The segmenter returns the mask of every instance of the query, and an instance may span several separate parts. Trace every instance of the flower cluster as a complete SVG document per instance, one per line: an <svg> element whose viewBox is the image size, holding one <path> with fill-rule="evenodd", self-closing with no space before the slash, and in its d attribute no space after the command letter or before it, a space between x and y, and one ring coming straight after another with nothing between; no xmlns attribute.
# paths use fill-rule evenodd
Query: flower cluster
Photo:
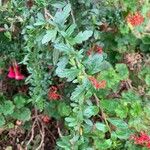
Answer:
<svg viewBox="0 0 150 150"><path fill-rule="evenodd" d="M144 146L145 147L150 148L150 136L143 132L140 132L139 136L135 135L133 135L129 138L132 140L134 140L134 143L138 145Z"/></svg>
<svg viewBox="0 0 150 150"><path fill-rule="evenodd" d="M103 80L99 82L98 80L93 77L89 77L89 79L93 86L97 89L104 89L106 86L106 82L107 81Z"/></svg>
<svg viewBox="0 0 150 150"><path fill-rule="evenodd" d="M17 80L22 80L26 77L22 74L21 74L19 65L16 63L13 64L13 65L9 67L9 71L8 76L9 78L13 78Z"/></svg>
<svg viewBox="0 0 150 150"><path fill-rule="evenodd" d="M48 115L43 115L42 117L42 121L45 123L49 123L51 119Z"/></svg>
<svg viewBox="0 0 150 150"><path fill-rule="evenodd" d="M127 22L133 26L137 26L141 25L144 21L144 17L142 16L140 12L137 12L133 15L129 14L127 17Z"/></svg>
<svg viewBox="0 0 150 150"><path fill-rule="evenodd" d="M59 100L61 97L60 93L59 95L58 92L58 88L55 86L51 86L53 87L50 87L48 94L48 98L51 100Z"/></svg>
<svg viewBox="0 0 150 150"><path fill-rule="evenodd" d="M99 45L95 45L87 51L87 55L89 56L93 53L91 52L97 52L95 53L101 54L103 50L102 47L98 46Z"/></svg>

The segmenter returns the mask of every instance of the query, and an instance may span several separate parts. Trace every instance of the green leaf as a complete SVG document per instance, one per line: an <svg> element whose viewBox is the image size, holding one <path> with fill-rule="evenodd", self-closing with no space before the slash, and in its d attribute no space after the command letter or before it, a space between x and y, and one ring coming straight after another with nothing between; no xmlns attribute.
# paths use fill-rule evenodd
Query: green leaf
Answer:
<svg viewBox="0 0 150 150"><path fill-rule="evenodd" d="M68 83L69 82L75 79L79 73L79 71L77 68L63 69L58 68L60 69L56 69L56 74L61 78L67 78Z"/></svg>
<svg viewBox="0 0 150 150"><path fill-rule="evenodd" d="M60 58L58 63L57 64L57 68L65 68L68 63L69 63L68 59L69 58L64 57Z"/></svg>
<svg viewBox="0 0 150 150"><path fill-rule="evenodd" d="M140 46L140 50L144 52L149 52L150 50L150 44L145 44L141 43Z"/></svg>
<svg viewBox="0 0 150 150"><path fill-rule="evenodd" d="M14 97L14 100L15 106L19 109L23 107L25 106L23 105L25 105L27 100L22 96L20 95L18 95Z"/></svg>
<svg viewBox="0 0 150 150"><path fill-rule="evenodd" d="M35 23L34 22L34 26L41 26L45 24L45 21L40 20Z"/></svg>
<svg viewBox="0 0 150 150"><path fill-rule="evenodd" d="M95 127L99 130L105 133L106 132L108 131L107 127L104 123L96 122Z"/></svg>
<svg viewBox="0 0 150 150"><path fill-rule="evenodd" d="M74 39L74 43L76 43L80 44L85 41L87 40L92 36L93 32L93 31L88 30L90 31L87 30L83 32L79 32L78 34Z"/></svg>
<svg viewBox="0 0 150 150"><path fill-rule="evenodd" d="M134 117L136 118L137 117L141 115L142 114L143 114L142 106L140 102L138 101L136 102L135 102L131 105L132 109L130 109L130 114Z"/></svg>
<svg viewBox="0 0 150 150"><path fill-rule="evenodd" d="M60 116L64 117L65 116L69 116L69 115L71 112L71 107L64 102L62 102L58 104L58 111L60 115Z"/></svg>
<svg viewBox="0 0 150 150"><path fill-rule="evenodd" d="M95 143L96 149L101 150L106 150L110 148L111 148L112 142L110 139L105 140L101 140L97 139L99 140L95 140Z"/></svg>
<svg viewBox="0 0 150 150"><path fill-rule="evenodd" d="M58 11L55 15L54 18L54 22L60 25L64 25L64 24L66 20L70 14L71 10L71 5L69 4L67 4L62 11Z"/></svg>
<svg viewBox="0 0 150 150"><path fill-rule="evenodd" d="M92 126L91 127L93 126L93 122L89 119L84 119L85 123L89 126L88 127Z"/></svg>
<svg viewBox="0 0 150 150"><path fill-rule="evenodd" d="M94 74L99 72L103 70L104 69L104 65L109 65L105 63L107 62L104 62L104 60L103 55L99 54L95 54L94 56L88 57L88 59L84 62L87 69L88 69L88 73L90 74Z"/></svg>
<svg viewBox="0 0 150 150"><path fill-rule="evenodd" d="M59 2L51 4L52 6L59 9L63 8L66 4L65 2Z"/></svg>
<svg viewBox="0 0 150 150"><path fill-rule="evenodd" d="M147 74L145 80L146 83L149 87L150 85L150 74Z"/></svg>
<svg viewBox="0 0 150 150"><path fill-rule="evenodd" d="M122 99L127 102L129 103L133 103L135 101L140 101L141 100L138 94L132 91L133 90L128 90L127 92L123 92L122 95Z"/></svg>
<svg viewBox="0 0 150 150"><path fill-rule="evenodd" d="M51 101L47 103L45 109L45 114L49 114L47 115L57 119L60 118L60 115L58 111L58 105L59 101Z"/></svg>
<svg viewBox="0 0 150 150"><path fill-rule="evenodd" d="M150 36L145 36L142 40L144 44L150 44Z"/></svg>
<svg viewBox="0 0 150 150"><path fill-rule="evenodd" d="M3 113L3 108L1 104L0 107L0 114Z"/></svg>
<svg viewBox="0 0 150 150"><path fill-rule="evenodd" d="M128 128L128 124L124 121L120 119L114 118L108 118L108 120L111 124L120 129L127 129Z"/></svg>
<svg viewBox="0 0 150 150"><path fill-rule="evenodd" d="M43 36L42 43L43 44L47 43L52 40L54 41L56 37L57 33L57 32L54 28L53 30L49 30L45 32L47 33Z"/></svg>
<svg viewBox="0 0 150 150"><path fill-rule="evenodd" d="M127 140L130 136L131 135L131 131L128 129L118 129L116 132L116 136L120 139L122 139Z"/></svg>
<svg viewBox="0 0 150 150"><path fill-rule="evenodd" d="M13 117L16 119L23 121L28 121L31 117L31 113L29 109L24 107L25 108L22 108L18 110L17 110L12 114L12 118Z"/></svg>
<svg viewBox="0 0 150 150"><path fill-rule="evenodd" d="M121 79L120 77L113 68L109 68L108 70L101 71L101 72L98 77L99 80L103 80L108 81L107 83L107 87L112 89L113 90L117 89L115 88L119 86L118 85Z"/></svg>
<svg viewBox="0 0 150 150"><path fill-rule="evenodd" d="M127 107L120 105L115 109L115 111L118 117L122 118L122 119L127 117L128 111L128 107Z"/></svg>
<svg viewBox="0 0 150 150"><path fill-rule="evenodd" d="M68 126L70 127L74 127L77 126L78 123L76 119L72 117L66 117L65 120L66 121Z"/></svg>
<svg viewBox="0 0 150 150"><path fill-rule="evenodd" d="M66 31L67 36L70 37L70 36L74 31L76 27L76 24L73 24L70 26L69 27Z"/></svg>
<svg viewBox="0 0 150 150"><path fill-rule="evenodd" d="M101 104L104 110L105 110L109 113L112 114L116 113L113 111L117 108L118 104L118 101L114 100L103 100L102 99Z"/></svg>
<svg viewBox="0 0 150 150"><path fill-rule="evenodd" d="M72 122L76 121L76 119L72 117L66 117L65 120L67 122Z"/></svg>
<svg viewBox="0 0 150 150"><path fill-rule="evenodd" d="M2 104L3 110L3 114L6 115L12 114L14 111L15 106L13 105L12 101L5 101L3 105Z"/></svg>
<svg viewBox="0 0 150 150"><path fill-rule="evenodd" d="M1 127L5 124L5 120L3 116L1 114L0 117L0 127Z"/></svg>
<svg viewBox="0 0 150 150"><path fill-rule="evenodd" d="M54 48L60 51L61 52L69 53L74 51L73 48L68 46L63 43L58 43L60 44L56 44L55 43Z"/></svg>
<svg viewBox="0 0 150 150"><path fill-rule="evenodd" d="M60 51L56 49L54 50L53 51L53 64L56 65L59 59L60 52L58 52Z"/></svg>
<svg viewBox="0 0 150 150"><path fill-rule="evenodd" d="M86 107L86 109L84 111L84 116L88 117L89 118L98 114L99 110L100 109L96 106L90 106Z"/></svg>
<svg viewBox="0 0 150 150"><path fill-rule="evenodd" d="M66 57L62 57L64 58L61 58L57 65L56 72L57 75L61 78L67 78L67 81L71 81L75 79L79 73L80 71L80 70L74 67L73 67L69 69L65 68L68 63L68 59Z"/></svg>
<svg viewBox="0 0 150 150"><path fill-rule="evenodd" d="M44 109L45 105L45 99L43 99L41 95L37 96L36 95L35 101L37 109L39 109L41 111ZM32 100L33 100L33 99L32 98Z"/></svg>
<svg viewBox="0 0 150 150"><path fill-rule="evenodd" d="M62 139L57 141L57 145L61 148L63 148L65 150L70 150L71 145L70 142L70 137L68 136L64 136L60 138Z"/></svg>
<svg viewBox="0 0 150 150"><path fill-rule="evenodd" d="M11 32L7 32L9 31L5 32L4 33L4 34L11 42L12 36Z"/></svg>
<svg viewBox="0 0 150 150"><path fill-rule="evenodd" d="M122 80L124 80L128 78L129 74L129 72L127 66L124 64L116 64L115 68L116 66L116 70Z"/></svg>
<svg viewBox="0 0 150 150"><path fill-rule="evenodd" d="M147 68L146 65L144 68L144 65L141 71L140 71L138 75L140 79L144 80L142 79L144 78L145 80L146 76L146 75L150 74L150 70L148 66Z"/></svg>
<svg viewBox="0 0 150 150"><path fill-rule="evenodd" d="M74 91L71 95L71 100L74 101L78 101L81 97L82 99L83 94L84 96L85 91L85 87L82 85L78 85Z"/></svg>
<svg viewBox="0 0 150 150"><path fill-rule="evenodd" d="M99 70L97 69L98 70L94 72L104 71L102 70L107 70L112 67L110 63L107 61L103 60L101 64L98 66L97 62L96 64L99 68ZM95 67L95 69L96 69L96 68Z"/></svg>

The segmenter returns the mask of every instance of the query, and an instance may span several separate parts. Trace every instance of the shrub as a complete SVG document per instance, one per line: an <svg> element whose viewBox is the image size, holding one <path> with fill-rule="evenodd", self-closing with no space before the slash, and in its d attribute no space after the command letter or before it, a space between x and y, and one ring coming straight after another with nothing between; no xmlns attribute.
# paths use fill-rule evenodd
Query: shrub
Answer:
<svg viewBox="0 0 150 150"><path fill-rule="evenodd" d="M150 44L149 25L149 8L150 4L148 0L137 1L137 0L128 1L96 0L73 0L63 1L29 0L25 1L19 0L14 1L2 1L0 4L0 48L1 55L0 66L0 95L1 99L0 104L0 130L5 131L9 132L16 128L16 138L19 131L23 138L18 138L18 144L13 145L9 142L6 146L18 146L31 149L57 149L72 150L85 149L89 150L116 149L140 149L149 148L149 137L150 133L149 128L149 118L150 114L149 101L150 94L149 49ZM5 132L1 134L6 137ZM6 141L1 140L4 144Z"/></svg>

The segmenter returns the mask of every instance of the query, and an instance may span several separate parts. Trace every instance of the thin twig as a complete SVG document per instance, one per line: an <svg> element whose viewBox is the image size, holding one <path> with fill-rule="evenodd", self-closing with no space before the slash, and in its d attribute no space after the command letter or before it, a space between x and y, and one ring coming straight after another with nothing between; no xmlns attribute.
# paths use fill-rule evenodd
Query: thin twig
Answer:
<svg viewBox="0 0 150 150"><path fill-rule="evenodd" d="M53 20L54 18L46 8L44 8L44 15L46 20L51 19Z"/></svg>
<svg viewBox="0 0 150 150"><path fill-rule="evenodd" d="M31 143L34 137L34 131L35 125L37 121L37 119L35 119L33 123L32 128L30 134L31 132L31 136L27 144L25 145L27 146Z"/></svg>
<svg viewBox="0 0 150 150"><path fill-rule="evenodd" d="M103 118L106 125L111 135L111 129L109 125L105 114L102 107L100 107L99 103L100 101L96 94L94 94L94 95L96 102L100 108L101 109L102 117Z"/></svg>
<svg viewBox="0 0 150 150"><path fill-rule="evenodd" d="M0 26L0 32L3 32L7 30L5 28L1 28Z"/></svg>
<svg viewBox="0 0 150 150"><path fill-rule="evenodd" d="M32 125L32 127L31 132L30 131L28 135L30 135L30 132L31 134L31 136L27 144L26 143L26 148L33 140L34 136L34 132L35 124L36 124L38 120L37 119L38 113L36 108L35 111L35 119ZM24 142L26 139L25 137L25 139ZM28 137L28 136L27 135L27 137Z"/></svg>
<svg viewBox="0 0 150 150"><path fill-rule="evenodd" d="M41 142L40 142L40 145L36 148L36 150L41 150L42 147L44 146L44 138L45 138L45 128L44 128L43 122L40 120L40 118L37 119L40 121L42 128L42 129L40 129L40 134L41 134ZM38 124L39 125L39 124ZM40 126L39 127L40 127Z"/></svg>
<svg viewBox="0 0 150 150"><path fill-rule="evenodd" d="M44 127L49 133L53 138L52 139L55 144L56 140L56 139L52 132L48 129L48 127L44 125Z"/></svg>
<svg viewBox="0 0 150 150"><path fill-rule="evenodd" d="M36 116L31 117L31 119L34 119L38 117L38 118L42 116L41 114Z"/></svg>
<svg viewBox="0 0 150 150"><path fill-rule="evenodd" d="M59 126L59 122L57 120L57 129L59 136L59 137L63 137Z"/></svg>

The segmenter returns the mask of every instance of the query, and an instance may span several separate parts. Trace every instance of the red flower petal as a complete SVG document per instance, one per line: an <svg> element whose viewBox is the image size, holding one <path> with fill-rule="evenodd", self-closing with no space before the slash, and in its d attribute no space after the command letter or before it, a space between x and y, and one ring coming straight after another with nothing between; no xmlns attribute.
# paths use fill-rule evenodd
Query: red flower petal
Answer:
<svg viewBox="0 0 150 150"><path fill-rule="evenodd" d="M95 51L100 54L103 52L103 48L97 45L95 47Z"/></svg>
<svg viewBox="0 0 150 150"><path fill-rule="evenodd" d="M11 65L9 68L9 72L7 76L10 78L15 78L15 74L14 69Z"/></svg>
<svg viewBox="0 0 150 150"><path fill-rule="evenodd" d="M19 64L15 64L14 66L15 78L17 80L22 80L26 77L25 76L21 74L20 69L18 65Z"/></svg>
<svg viewBox="0 0 150 150"><path fill-rule="evenodd" d="M134 141L135 144L140 145L144 147L147 146L145 147L150 148L150 136L143 132L140 132L140 135L133 135L129 138Z"/></svg>
<svg viewBox="0 0 150 150"><path fill-rule="evenodd" d="M141 25L144 21L144 17L142 16L140 12L137 12L133 15L129 14L127 17L127 22L133 26L137 26Z"/></svg>
<svg viewBox="0 0 150 150"><path fill-rule="evenodd" d="M100 83L98 80L93 77L89 77L89 79L94 87L97 89L104 89L106 86L106 81L104 80L103 79Z"/></svg>
<svg viewBox="0 0 150 150"><path fill-rule="evenodd" d="M49 116L45 115L46 116L42 116L42 121L45 123L49 123L51 119L50 118Z"/></svg>
<svg viewBox="0 0 150 150"><path fill-rule="evenodd" d="M56 86L52 86L49 91L48 94L48 98L51 100L59 100L61 97L61 95L57 93L59 92L57 92L58 90Z"/></svg>

